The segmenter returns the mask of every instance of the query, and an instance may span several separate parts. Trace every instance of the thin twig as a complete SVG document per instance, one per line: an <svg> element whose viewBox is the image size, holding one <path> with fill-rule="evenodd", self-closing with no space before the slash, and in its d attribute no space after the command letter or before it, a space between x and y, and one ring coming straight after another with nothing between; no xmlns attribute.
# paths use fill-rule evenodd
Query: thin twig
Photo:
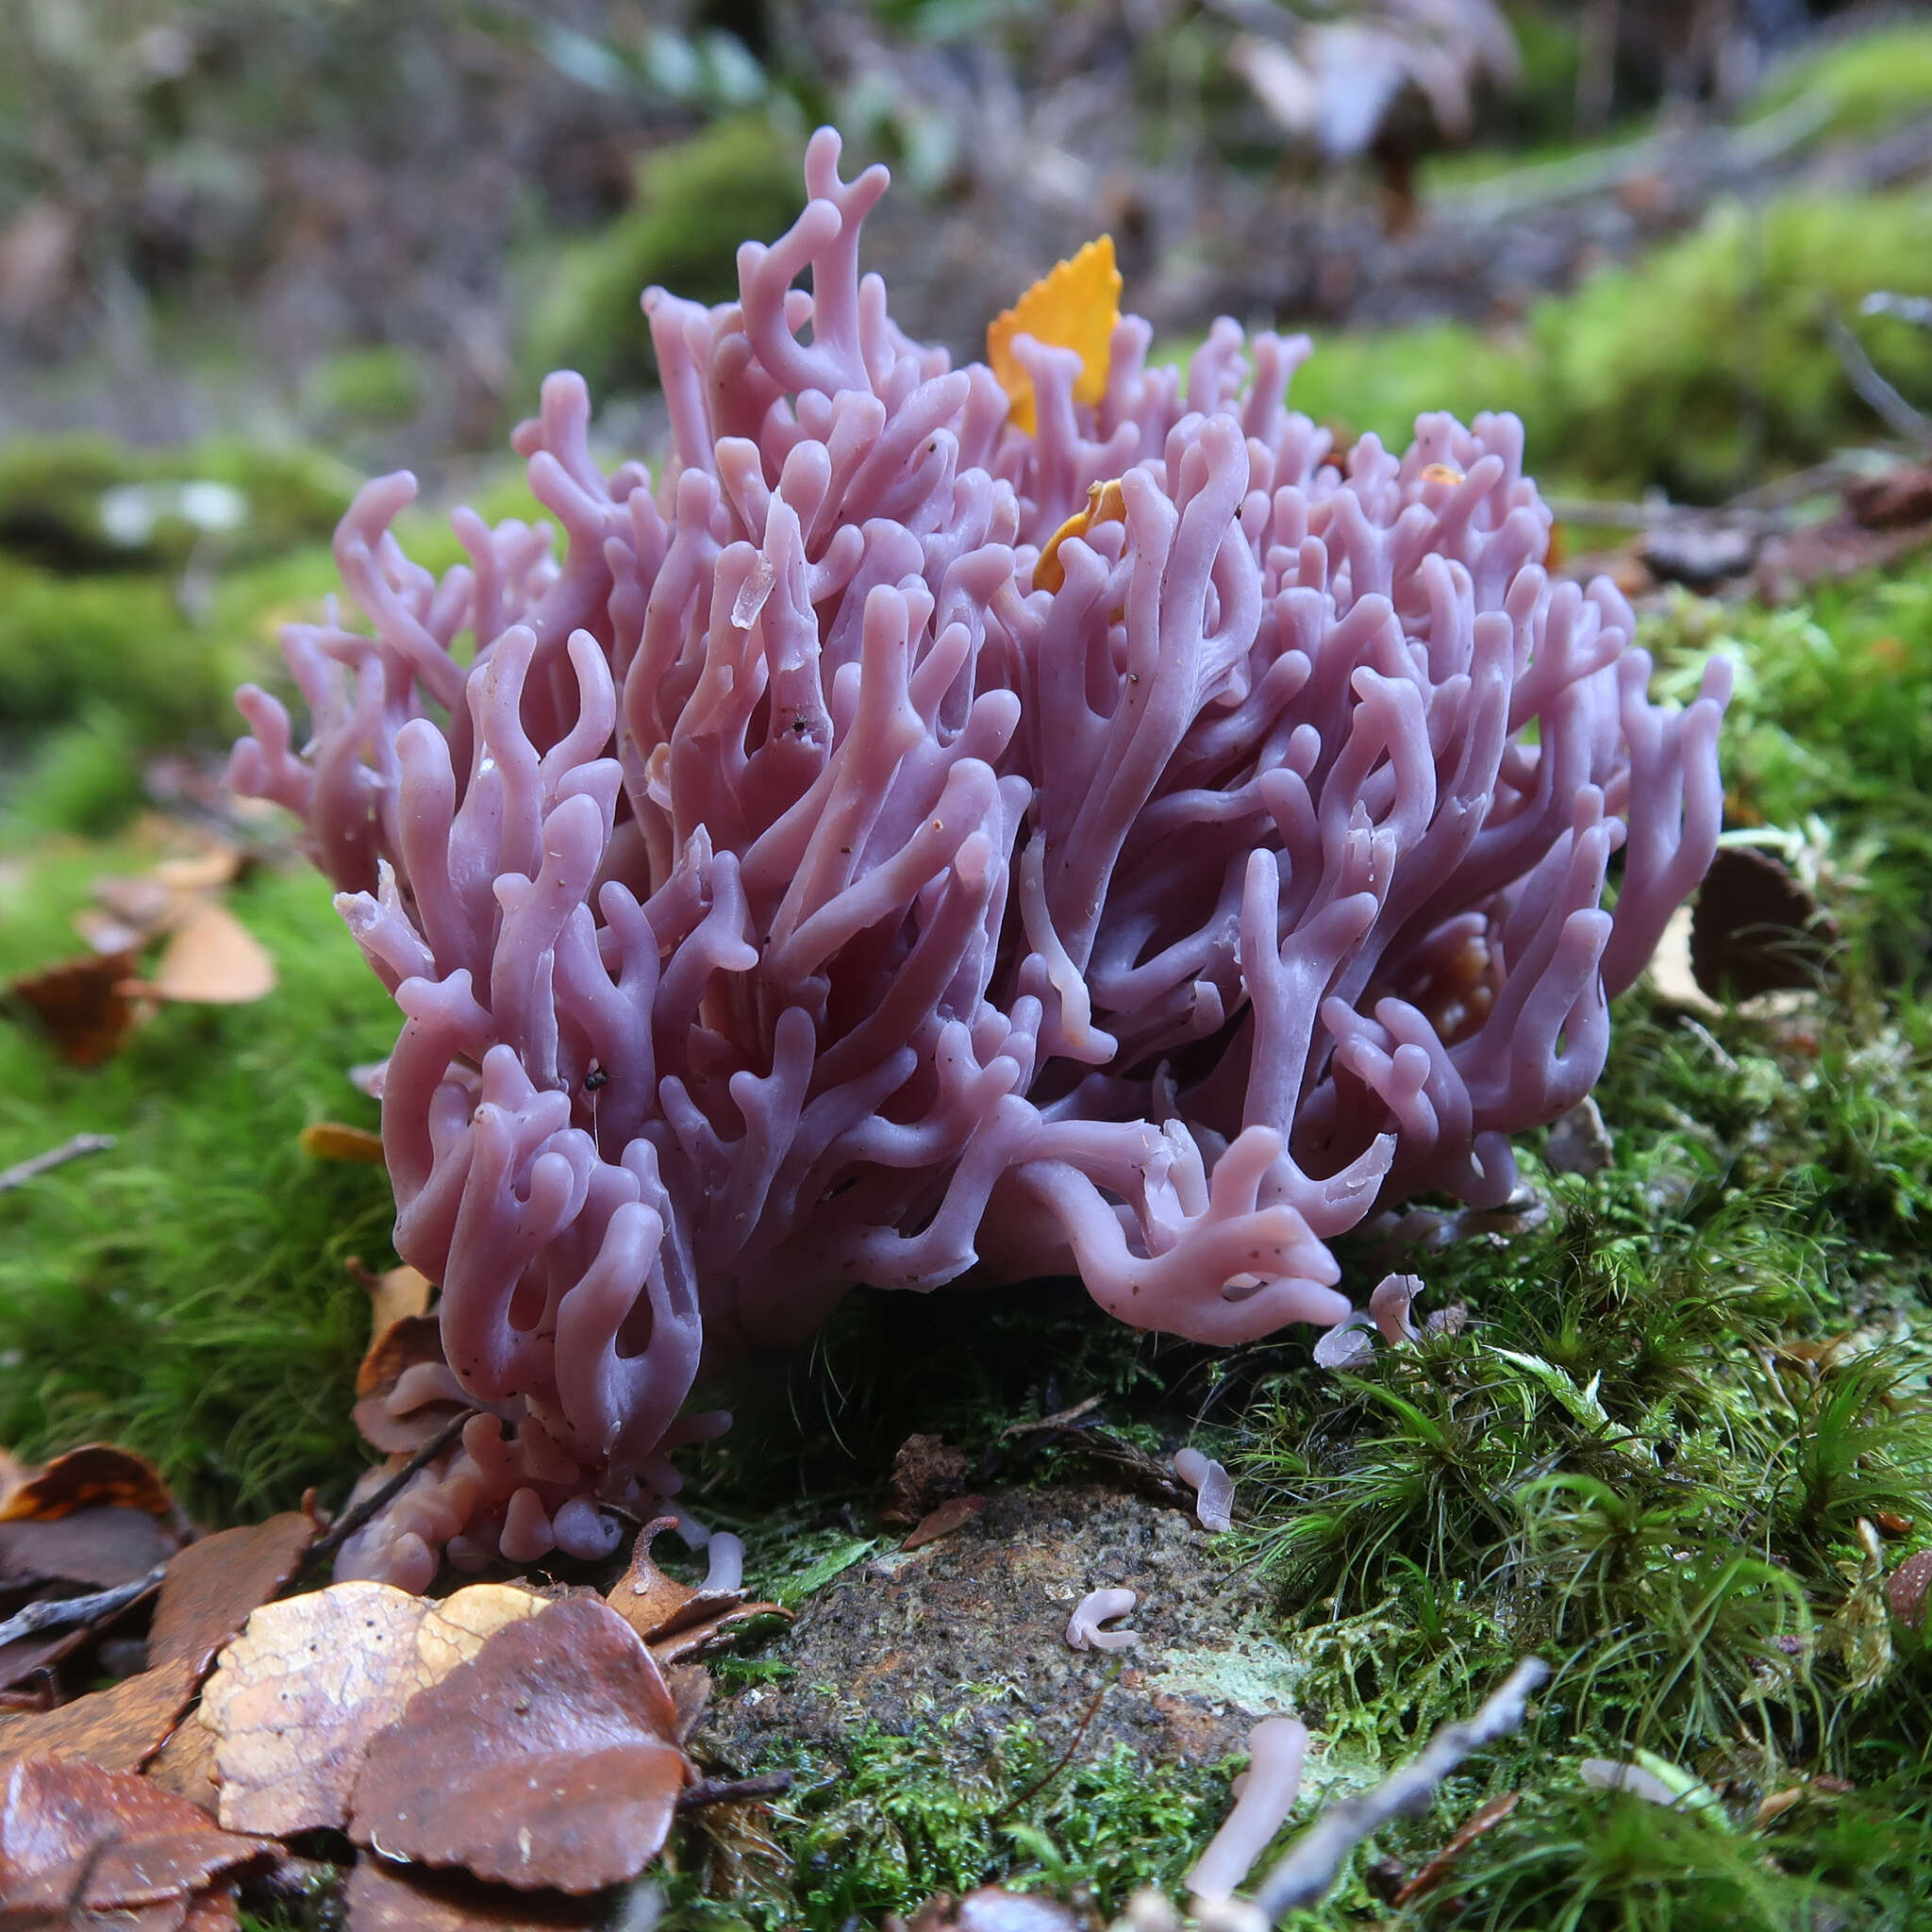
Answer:
<svg viewBox="0 0 1932 1932"><path fill-rule="evenodd" d="M302 1566L305 1572L335 1554L341 1544L391 1503L413 1477L458 1440L463 1425L478 1411L468 1407L452 1416L395 1474L364 1500L344 1512L308 1550Z"/></svg>
<svg viewBox="0 0 1932 1932"><path fill-rule="evenodd" d="M1067 1747L1058 1759L1035 1782L991 1815L987 1821L989 1824L995 1824L1028 1802L1062 1773L1079 1748L1107 1693L1117 1682L1125 1663L1123 1658L1112 1669L1093 1694Z"/></svg>
<svg viewBox="0 0 1932 1932"><path fill-rule="evenodd" d="M1419 1755L1369 1792L1329 1806L1275 1866L1256 1892L1254 1903L1269 1922L1276 1922L1291 1910L1313 1905L1333 1886L1349 1854L1369 1836L1395 1818L1418 1811L1467 1757L1521 1726L1530 1696L1547 1680L1551 1668L1539 1657L1524 1658L1470 1719L1441 1727Z"/></svg>
<svg viewBox="0 0 1932 1932"><path fill-rule="evenodd" d="M1826 306L1822 317L1826 337L1845 375L1858 395L1882 418L1894 434L1923 444L1932 440L1932 421L1915 408L1877 371L1856 335L1835 310Z"/></svg>
<svg viewBox="0 0 1932 1932"><path fill-rule="evenodd" d="M71 1598L32 1602L0 1624L0 1646L47 1630L89 1623L117 1614L159 1586L167 1565L158 1564L143 1575L109 1589Z"/></svg>
<svg viewBox="0 0 1932 1932"><path fill-rule="evenodd" d="M683 1812L716 1804L783 1795L791 1789L794 1774L783 1771L740 1779L708 1779L699 1781L684 1789L676 1799L676 1810Z"/></svg>
<svg viewBox="0 0 1932 1932"><path fill-rule="evenodd" d="M116 1143L114 1136L84 1133L75 1135L55 1147L0 1171L0 1193L20 1187L48 1171L80 1157L112 1149Z"/></svg>

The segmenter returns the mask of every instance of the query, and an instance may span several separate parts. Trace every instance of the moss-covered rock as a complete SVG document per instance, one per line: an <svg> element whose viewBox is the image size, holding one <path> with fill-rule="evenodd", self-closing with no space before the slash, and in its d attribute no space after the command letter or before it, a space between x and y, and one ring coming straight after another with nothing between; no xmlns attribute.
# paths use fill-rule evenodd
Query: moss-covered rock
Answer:
<svg viewBox="0 0 1932 1932"><path fill-rule="evenodd" d="M315 449L223 438L168 450L136 450L102 436L16 438L0 442L0 548L60 570L178 568L201 546L228 560L258 556L327 536L345 508L358 479L336 459Z"/></svg>

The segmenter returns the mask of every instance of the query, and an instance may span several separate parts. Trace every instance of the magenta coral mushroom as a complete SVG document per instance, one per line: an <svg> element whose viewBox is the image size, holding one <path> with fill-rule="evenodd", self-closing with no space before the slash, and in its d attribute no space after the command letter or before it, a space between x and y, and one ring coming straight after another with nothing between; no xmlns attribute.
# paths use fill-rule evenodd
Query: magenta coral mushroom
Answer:
<svg viewBox="0 0 1932 1932"><path fill-rule="evenodd" d="M678 1415L707 1354L805 1335L851 1284L930 1290L973 1267L1009 1280L1069 1269L1122 1321L1221 1344L1349 1314L1328 1243L1382 1201L1430 1189L1494 1206L1511 1191L1510 1135L1555 1120L1586 1094L1605 1062L1609 996L1632 981L1715 846L1723 668L1681 712L1652 706L1628 606L1610 583L1556 583L1541 566L1550 526L1510 416L1424 416L1405 457L1366 437L1343 457L1284 396L1308 343L1218 324L1186 373L1146 366L1147 325L1121 321L1098 405L1075 403L1076 355L1021 337L1039 427L1021 433L992 374L907 341L857 258L883 170L841 181L835 133L809 143L807 212L777 243L740 251L741 301L710 309L652 290L645 302L674 429L663 474L592 460L583 382L558 374L512 441L564 536L457 513L469 563L437 577L408 560L390 528L415 484L395 475L362 489L335 540L344 583L371 626L292 625L284 645L312 721L300 751L280 704L251 687L231 781L298 812L348 924L405 1015L382 1097L399 1253L439 1284L447 1360L481 1424L346 1556L346 1569L420 1578L447 1541L463 1559L605 1535L578 1496L629 1506L676 1488L667 1452L712 1424ZM1097 483L1117 481L1121 511L1058 543L1052 590L1033 587L1040 552Z"/></svg>

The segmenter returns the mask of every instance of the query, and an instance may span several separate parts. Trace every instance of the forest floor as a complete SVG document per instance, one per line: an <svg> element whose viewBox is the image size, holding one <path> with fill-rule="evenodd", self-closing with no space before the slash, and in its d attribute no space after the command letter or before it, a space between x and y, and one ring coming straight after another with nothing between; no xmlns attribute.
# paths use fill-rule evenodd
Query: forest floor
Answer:
<svg viewBox="0 0 1932 1932"><path fill-rule="evenodd" d="M1223 1356L1119 1329L1066 1283L922 1297L856 1294L799 1357L747 1365L721 1392L738 1424L690 1460L706 1520L744 1537L748 1581L798 1619L724 1659L692 1751L717 1775L793 1774L784 1796L695 1813L672 1840L665 1924L831 1932L989 1881L1054 1894L1105 1919L1141 1883L1174 1888L1224 1811L1248 1724L1292 1707L1314 1735L1293 1833L1325 1803L1366 1788L1531 1653L1555 1666L1527 1724L1375 1839L1307 1927L1907 1928L1932 1895L1932 1637L1922 1590L1932 1521L1932 558L1904 542L1884 567L1796 587L1771 573L1711 600L1645 579L1643 632L1664 691L1688 694L1714 651L1740 674L1724 745L1730 846L1774 854L1811 918L1793 987L1740 1000L1659 974L1621 1000L1599 1106L1610 1158L1587 1174L1529 1138L1523 1210L1437 1246L1363 1236L1339 1250L1352 1289L1399 1264L1423 1276L1422 1312L1463 1311L1418 1342L1324 1371L1300 1333ZM201 1523L250 1523L314 1490L336 1507L366 1457L349 1418L370 1304L350 1265L390 1266L388 1185L379 1168L316 1159L300 1137L319 1122L376 1125L348 1070L389 1050L394 1012L275 821L234 821L207 780L237 679L273 675L275 625L323 596L345 476L322 458L227 444L138 456L107 444L21 442L0 451L0 702L19 772L0 799L0 979L64 958L100 877L142 873L218 827L260 854L224 902L275 960L277 987L252 1005L167 1005L100 1067L70 1067L31 1024L0 1024L0 1168L89 1132L116 1143L0 1193L0 1442L29 1460L98 1439L151 1456ZM1520 407L1547 488L1722 496L1877 432L1817 322L1878 287L1932 293L1932 194L1920 173L1888 192L1838 202L1810 192L1736 209L1494 336L1446 325L1334 341L1309 368L1304 408L1394 438L1419 407ZM1140 1643L1121 1660L1075 1656L1060 1637L1073 1600L1120 1583L1138 1590ZM1158 1477L1164 1457L1191 1441L1235 1475L1235 1527L1209 1537ZM1932 338L1880 317L1862 340L1907 398L1932 403ZM511 470L470 476L487 515L525 502ZM1637 1763L1679 1798L1602 1790L1605 1767ZM1479 1811L1492 1821L1421 1890L1403 1890ZM408 541L433 568L456 554L425 509ZM196 520L204 483L241 498L239 522ZM951 1531L907 1551L908 1524L951 1502Z"/></svg>

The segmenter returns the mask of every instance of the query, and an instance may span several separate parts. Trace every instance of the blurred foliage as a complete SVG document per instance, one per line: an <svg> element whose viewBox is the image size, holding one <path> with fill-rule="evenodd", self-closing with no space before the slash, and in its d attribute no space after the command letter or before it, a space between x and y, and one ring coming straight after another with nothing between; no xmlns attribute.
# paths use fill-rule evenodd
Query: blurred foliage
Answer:
<svg viewBox="0 0 1932 1932"><path fill-rule="evenodd" d="M761 115L741 115L717 122L687 141L657 150L640 165L638 192L633 208L595 236L560 250L545 260L524 345L527 388L533 391L546 371L561 366L573 367L587 377L594 395L656 380L656 364L639 299L654 284L684 298L711 304L736 299L736 250L741 240L774 240L803 209L802 150Z"/></svg>

